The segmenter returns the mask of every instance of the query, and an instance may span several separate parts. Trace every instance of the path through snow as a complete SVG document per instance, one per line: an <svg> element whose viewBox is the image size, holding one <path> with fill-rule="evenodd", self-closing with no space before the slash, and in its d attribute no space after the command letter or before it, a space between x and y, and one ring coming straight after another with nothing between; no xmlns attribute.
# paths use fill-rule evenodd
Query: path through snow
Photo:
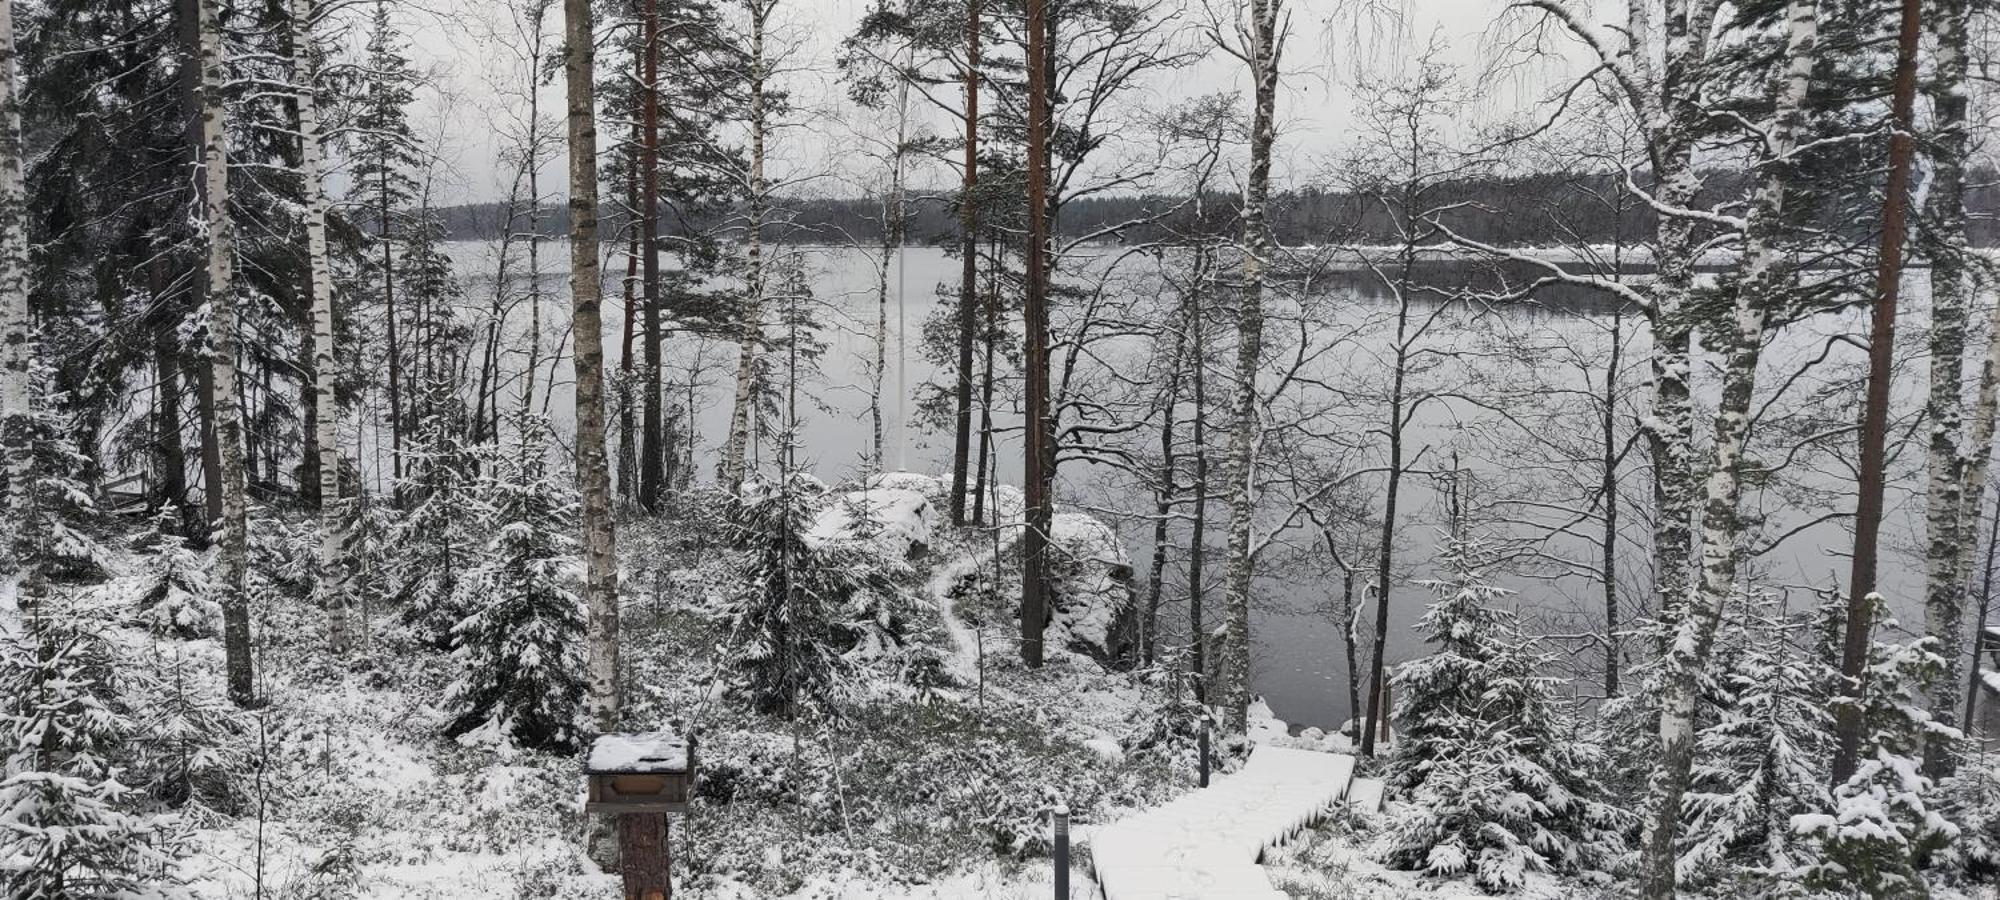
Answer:
<svg viewBox="0 0 2000 900"><path fill-rule="evenodd" d="M1350 756L1297 749L1259 746L1239 772L1217 778L1210 787L1094 831L1090 842L1097 876L1106 900L1286 900L1286 895L1273 888L1259 862L1266 848L1282 843L1316 821L1347 796L1356 760Z"/></svg>

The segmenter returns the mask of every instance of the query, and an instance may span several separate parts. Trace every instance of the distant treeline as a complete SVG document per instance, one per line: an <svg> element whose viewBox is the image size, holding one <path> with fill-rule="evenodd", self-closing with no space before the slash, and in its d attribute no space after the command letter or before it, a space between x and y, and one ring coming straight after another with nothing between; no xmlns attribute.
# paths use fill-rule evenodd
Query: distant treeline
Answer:
<svg viewBox="0 0 2000 900"><path fill-rule="evenodd" d="M1546 175L1468 180L1433 187L1433 200L1455 205L1442 220L1464 237L1486 243L1520 246L1553 246L1641 239L1651 232L1653 216L1635 197L1621 196L1611 175ZM1273 196L1272 221L1280 242L1291 245L1336 242L1383 244L1398 242L1398 230L1383 205L1358 192L1304 188ZM1193 218L1189 199L1183 196L1137 195L1078 199L1063 204L1058 225L1064 235L1102 234L1108 240L1136 243L1174 240ZM882 239L881 201L875 198L828 199L782 198L775 203L787 220L769 227L767 238L776 242L875 245ZM951 193L916 193L907 205L909 239L913 243L940 243L955 239L959 216ZM1967 196L1970 238L1976 246L2000 245L2000 185L1987 172L1971 180ZM463 240L494 240L506 231L506 206L496 202L448 207L438 211L451 238ZM538 228L546 238L567 234L567 207L552 205L543 209ZM1707 188L1721 198L1743 196L1742 175L1711 173ZM667 236L726 228L729 222L670 219L662 224ZM607 207L601 219L606 235L622 235L630 218L622 209ZM1205 203L1212 228L1216 210L1231 208L1236 196L1217 194ZM1835 232L1851 229L1854 222L1821 222ZM514 226L525 230L525 215Z"/></svg>

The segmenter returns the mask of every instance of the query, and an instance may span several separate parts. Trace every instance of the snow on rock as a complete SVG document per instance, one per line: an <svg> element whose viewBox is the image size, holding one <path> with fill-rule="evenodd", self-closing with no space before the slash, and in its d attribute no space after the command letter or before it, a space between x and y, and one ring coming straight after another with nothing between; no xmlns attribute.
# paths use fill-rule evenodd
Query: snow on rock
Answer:
<svg viewBox="0 0 2000 900"><path fill-rule="evenodd" d="M921 557L931 546L936 525L936 506L924 491L905 486L873 486L864 489L837 493L822 510L805 537L817 545L838 541L849 541L873 546L884 559L904 561Z"/></svg>
<svg viewBox="0 0 2000 900"><path fill-rule="evenodd" d="M1286 841L1319 820L1346 795L1356 761L1350 756L1284 748L1258 747L1240 771L1217 778L1211 787L1093 831L1090 842L1097 875L1105 900L1253 900L1285 900L1287 895L1273 888L1260 863L1266 849Z"/></svg>
<svg viewBox="0 0 2000 900"><path fill-rule="evenodd" d="M1056 513L1051 522L1052 576L1056 593L1049 640L1106 662L1120 657L1133 640L1126 620L1132 607L1132 566L1124 545L1111 527L1091 516L1079 513Z"/></svg>

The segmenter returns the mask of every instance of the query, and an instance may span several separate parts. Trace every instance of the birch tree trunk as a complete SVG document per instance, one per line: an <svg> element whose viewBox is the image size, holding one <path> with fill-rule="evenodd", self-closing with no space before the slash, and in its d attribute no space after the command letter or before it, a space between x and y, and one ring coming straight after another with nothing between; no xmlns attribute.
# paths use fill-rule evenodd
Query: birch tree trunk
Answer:
<svg viewBox="0 0 2000 900"><path fill-rule="evenodd" d="M599 733L616 729L620 715L618 576L610 478L605 442L605 408L601 308L602 290L599 256L597 135L594 102L594 28L591 0L564 0L565 22L564 52L568 123L573 361L575 373L576 459L585 557L589 694L587 702L591 721Z"/></svg>
<svg viewBox="0 0 2000 900"><path fill-rule="evenodd" d="M768 133L766 88L765 27L775 0L747 0L751 26L749 63L750 177L746 230L747 250L746 293L734 397L721 474L725 489L735 492L749 473L746 463L755 406L757 402L757 357L763 342L763 303L765 284L762 237L767 208L766 154Z"/></svg>
<svg viewBox="0 0 2000 900"><path fill-rule="evenodd" d="M1890 400L1892 350L1907 223L1907 206L1914 142L1914 99L1917 78L1916 61L1921 26L1918 0L1902 0L1893 96L1888 176L1885 186L1881 237L1869 345L1869 376L1861 426L1855 533L1842 659L1842 694L1857 701L1866 687L1864 683L1875 610L1882 600L1876 592L1880 525L1884 510L1887 417ZM1836 754L1832 764L1833 783L1844 782L1855 770L1865 727L1859 702L1835 703ZM1961 644L1955 632L1940 652L1956 656ZM1943 710L1948 719L1955 711Z"/></svg>
<svg viewBox="0 0 2000 900"><path fill-rule="evenodd" d="M1278 20L1282 0L1250 0L1248 57L1254 89L1254 108L1250 144L1250 161L1243 212L1244 289L1237 311L1236 383L1226 491L1230 510L1224 593L1224 620L1217 653L1217 703L1221 708L1223 726L1231 734L1243 734L1247 729L1247 710L1250 699L1250 600L1253 571L1253 530L1256 505L1256 449L1259 436L1259 400L1257 377L1261 365L1264 317L1265 268L1272 249L1267 219L1280 43Z"/></svg>
<svg viewBox="0 0 2000 900"><path fill-rule="evenodd" d="M26 223L24 153L12 3L0 1L0 418L0 454L4 454L7 483L8 537L0 552L6 572L17 571L21 562L17 538L32 505L32 426L34 337L28 299L29 250Z"/></svg>
<svg viewBox="0 0 2000 900"><path fill-rule="evenodd" d="M320 521L318 598L329 615L329 643L334 653L345 654L352 646L344 535L345 507L340 493L338 433L339 417L336 377L334 290L327 237L328 201L325 189L317 89L317 65L313 52L313 0L293 0L291 12L301 168L306 204L306 227L313 327L313 378Z"/></svg>
<svg viewBox="0 0 2000 900"><path fill-rule="evenodd" d="M1700 582L1676 628L1663 660L1659 758L1648 784L1647 819L1641 861L1642 895L1650 900L1670 900L1675 894L1678 858L1676 844L1683 797L1689 785L1698 694L1723 606L1734 592L1739 561L1741 466L1749 430L1756 373L1769 319L1785 287L1777 245L1783 229L1784 201L1816 53L1818 19L1814 0L1793 0L1786 8L1787 66L1779 77L1769 145L1746 225L1745 246L1730 324L1715 335L1724 356L1721 396L1715 418L1709 473L1705 482Z"/></svg>
<svg viewBox="0 0 2000 900"><path fill-rule="evenodd" d="M203 220L207 234L206 298L208 309L206 350L211 381L221 507L221 534L216 583L223 611L228 693L237 706L248 706L255 702L246 588L247 562L247 500L242 413L237 383L238 329L237 300L234 290L234 225L231 212L227 146L228 133L224 86L228 74L216 0L196 0L197 21Z"/></svg>
<svg viewBox="0 0 2000 900"><path fill-rule="evenodd" d="M1967 311L1971 304L1964 194L1968 132L1967 57L1969 5L1965 0L1934 0L1928 25L1933 35L1932 76L1928 86L1934 110L1929 198L1931 283L1930 388L1925 410L1930 426L1927 460L1926 631L1936 639L1946 667L1930 688L1930 711L1943 725L1957 724L1964 612L1978 513L1984 486L1984 466L1973 467L1967 454L1984 454L1983 444L1959 445L1963 427ZM1950 773L1953 757L1935 747L1927 747L1924 770L1935 779ZM1975 471L1980 475L1978 485L1967 477Z"/></svg>

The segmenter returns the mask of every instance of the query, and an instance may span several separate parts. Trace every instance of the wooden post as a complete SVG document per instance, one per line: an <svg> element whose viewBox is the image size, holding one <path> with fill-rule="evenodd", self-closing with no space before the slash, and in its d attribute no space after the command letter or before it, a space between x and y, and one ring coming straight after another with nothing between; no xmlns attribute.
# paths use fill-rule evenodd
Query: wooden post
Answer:
<svg viewBox="0 0 2000 900"><path fill-rule="evenodd" d="M623 895L626 900L668 900L672 896L667 816L662 813L626 813L618 816L619 857L623 880Z"/></svg>

